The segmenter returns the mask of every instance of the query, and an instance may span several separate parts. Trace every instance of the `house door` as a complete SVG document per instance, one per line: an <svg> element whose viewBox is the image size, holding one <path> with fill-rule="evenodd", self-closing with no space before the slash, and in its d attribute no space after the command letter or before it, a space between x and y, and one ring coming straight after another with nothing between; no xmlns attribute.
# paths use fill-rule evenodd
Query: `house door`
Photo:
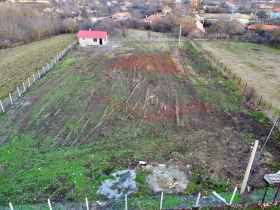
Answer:
<svg viewBox="0 0 280 210"><path fill-rule="evenodd" d="M104 40L100 39L99 40L99 44L102 45L103 45L103 42L102 41Z"/></svg>

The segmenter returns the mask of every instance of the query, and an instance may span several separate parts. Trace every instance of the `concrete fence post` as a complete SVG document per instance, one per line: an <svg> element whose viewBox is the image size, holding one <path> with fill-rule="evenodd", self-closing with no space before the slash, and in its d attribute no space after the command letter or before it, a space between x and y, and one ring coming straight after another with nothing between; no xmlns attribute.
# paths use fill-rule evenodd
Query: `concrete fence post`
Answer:
<svg viewBox="0 0 280 210"><path fill-rule="evenodd" d="M33 73L33 78L35 84L36 78L35 80L35 75Z"/></svg>
<svg viewBox="0 0 280 210"><path fill-rule="evenodd" d="M26 92L26 89L24 81L23 84L23 92Z"/></svg>
<svg viewBox="0 0 280 210"><path fill-rule="evenodd" d="M89 210L89 206L87 197L85 198L86 204L86 206L87 210Z"/></svg>
<svg viewBox="0 0 280 210"><path fill-rule="evenodd" d="M9 96L11 104L13 104L13 102L12 97L10 92L9 95Z"/></svg>
<svg viewBox="0 0 280 210"><path fill-rule="evenodd" d="M162 210L163 200L163 192L162 190L161 195L160 206L160 210Z"/></svg>
<svg viewBox="0 0 280 210"><path fill-rule="evenodd" d="M19 97L21 97L21 94L18 86L17 85L17 89Z"/></svg>
<svg viewBox="0 0 280 210"><path fill-rule="evenodd" d="M40 72L38 69L38 78L40 78L41 77Z"/></svg>
<svg viewBox="0 0 280 210"><path fill-rule="evenodd" d="M5 111L1 100L0 99L0 103L3 114Z"/></svg>
<svg viewBox="0 0 280 210"><path fill-rule="evenodd" d="M10 210L14 210L11 202L9 202L9 204Z"/></svg>
<svg viewBox="0 0 280 210"><path fill-rule="evenodd" d="M29 87L31 87L31 83L29 77L28 80Z"/></svg>
<svg viewBox="0 0 280 210"><path fill-rule="evenodd" d="M199 193L197 199L195 207L198 207L201 194L202 193Z"/></svg>
<svg viewBox="0 0 280 210"><path fill-rule="evenodd" d="M48 202L49 210L52 210L52 208L50 200L48 198Z"/></svg>

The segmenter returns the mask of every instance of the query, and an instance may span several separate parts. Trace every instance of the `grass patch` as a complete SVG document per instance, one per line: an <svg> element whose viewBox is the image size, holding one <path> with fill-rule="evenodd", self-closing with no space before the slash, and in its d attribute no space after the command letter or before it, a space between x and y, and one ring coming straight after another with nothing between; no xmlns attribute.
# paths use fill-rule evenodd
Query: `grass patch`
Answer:
<svg viewBox="0 0 280 210"><path fill-rule="evenodd" d="M171 209L181 204L182 202L181 198L175 196L169 195L167 195L167 196L163 198L163 208L171 208Z"/></svg>
<svg viewBox="0 0 280 210"><path fill-rule="evenodd" d="M264 123L267 123L268 121L268 120L264 115L262 112L259 112L255 110L252 110L251 112L251 116L252 116L260 121Z"/></svg>
<svg viewBox="0 0 280 210"><path fill-rule="evenodd" d="M37 73L44 66L49 62L62 50L75 40L73 35L59 35L46 40L38 41L28 44L0 52L1 61L0 62L0 72L1 76L0 87L0 99L1 99L7 96L9 92L13 92L17 86L22 86L22 83L26 81L28 77L32 76L33 73Z"/></svg>
<svg viewBox="0 0 280 210"><path fill-rule="evenodd" d="M186 40L185 39L184 44L188 46L192 53L198 58L202 57L201 56L201 53L197 50L195 48L190 41Z"/></svg>

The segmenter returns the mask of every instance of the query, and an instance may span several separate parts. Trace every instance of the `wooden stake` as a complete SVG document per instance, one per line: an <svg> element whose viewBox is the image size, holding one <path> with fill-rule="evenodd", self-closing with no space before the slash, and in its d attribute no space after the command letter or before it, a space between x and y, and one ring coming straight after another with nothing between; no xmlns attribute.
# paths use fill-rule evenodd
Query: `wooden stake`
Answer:
<svg viewBox="0 0 280 210"><path fill-rule="evenodd" d="M12 105L13 103L13 102L11 94L9 92L9 96L11 103Z"/></svg>
<svg viewBox="0 0 280 210"><path fill-rule="evenodd" d="M246 82L244 90L244 95L247 87L247 84Z"/></svg>
<svg viewBox="0 0 280 210"><path fill-rule="evenodd" d="M125 194L125 210L128 210L127 195L127 194Z"/></svg>
<svg viewBox="0 0 280 210"><path fill-rule="evenodd" d="M239 86L241 81L241 76L238 83L238 87Z"/></svg>
<svg viewBox="0 0 280 210"><path fill-rule="evenodd" d="M260 141L256 140L254 146L254 147L251 154L248 164L244 177L241 189L240 194L242 194L246 191L245 190L247 183L248 179L251 169L253 162L257 149L257 147L259 142Z"/></svg>
<svg viewBox="0 0 280 210"><path fill-rule="evenodd" d="M262 96L261 95L259 102L258 101L258 106L259 106L262 100Z"/></svg>
<svg viewBox="0 0 280 210"><path fill-rule="evenodd" d="M161 195L160 206L160 210L162 209L163 199L163 192L162 190Z"/></svg>
<svg viewBox="0 0 280 210"><path fill-rule="evenodd" d="M230 201L229 205L231 205L235 196L237 189L237 185L234 190L233 194Z"/></svg>
<svg viewBox="0 0 280 210"><path fill-rule="evenodd" d="M89 206L87 197L85 198L86 204L86 206L87 210L89 210Z"/></svg>
<svg viewBox="0 0 280 210"><path fill-rule="evenodd" d="M20 91L17 85L17 89L19 97L21 97Z"/></svg>
<svg viewBox="0 0 280 210"><path fill-rule="evenodd" d="M195 207L198 207L201 194L202 193L199 193L197 199Z"/></svg>
<svg viewBox="0 0 280 210"><path fill-rule="evenodd" d="M52 208L50 200L48 198L48 202L49 210L52 210Z"/></svg>
<svg viewBox="0 0 280 210"><path fill-rule="evenodd" d="M0 103L3 113L5 112L3 105L1 100L0 99Z"/></svg>
<svg viewBox="0 0 280 210"><path fill-rule="evenodd" d="M9 202L10 210L14 210L11 202Z"/></svg>

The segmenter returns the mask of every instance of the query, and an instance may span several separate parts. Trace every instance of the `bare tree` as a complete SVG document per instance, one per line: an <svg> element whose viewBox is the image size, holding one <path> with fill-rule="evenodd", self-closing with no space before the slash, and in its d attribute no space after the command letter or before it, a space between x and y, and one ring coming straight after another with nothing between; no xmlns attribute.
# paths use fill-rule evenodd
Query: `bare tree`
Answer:
<svg viewBox="0 0 280 210"><path fill-rule="evenodd" d="M70 18L66 18L68 19L65 19L62 23L66 30L67 31L71 33L73 33L77 31L78 30L78 26L76 22L74 22L76 21Z"/></svg>

